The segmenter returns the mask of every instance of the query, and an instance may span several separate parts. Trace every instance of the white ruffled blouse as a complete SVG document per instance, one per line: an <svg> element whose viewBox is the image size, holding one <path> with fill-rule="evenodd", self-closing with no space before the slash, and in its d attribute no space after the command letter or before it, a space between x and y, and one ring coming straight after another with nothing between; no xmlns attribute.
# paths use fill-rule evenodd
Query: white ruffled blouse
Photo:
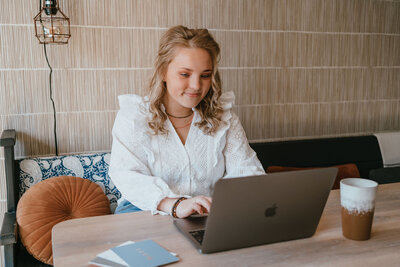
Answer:
<svg viewBox="0 0 400 267"><path fill-rule="evenodd" d="M224 111L222 119L227 124L220 127L215 134L211 136L203 133L201 129L193 125L200 120L200 114L194 109L194 117L185 144L183 144L170 121L166 121L167 135L154 135L149 133L149 128L147 124L148 104L143 98L137 95L123 95L119 96L120 109L116 117L112 132L113 138L109 175L115 185L122 194L122 198L143 210L149 210L154 214L166 214L157 210L158 203L166 197L173 198L184 196L188 197L200 195L211 196L216 181L221 178L263 174L264 170L255 153L249 146L244 130L237 115L231 111L235 98L233 92L225 92L220 98Z"/></svg>

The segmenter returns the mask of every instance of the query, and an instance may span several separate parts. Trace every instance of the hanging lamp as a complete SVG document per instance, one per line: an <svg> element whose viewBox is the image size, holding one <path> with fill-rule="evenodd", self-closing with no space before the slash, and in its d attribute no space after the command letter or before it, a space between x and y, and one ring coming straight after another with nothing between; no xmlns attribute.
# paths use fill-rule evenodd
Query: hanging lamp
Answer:
<svg viewBox="0 0 400 267"><path fill-rule="evenodd" d="M44 0L43 5L40 11L34 18L35 30L35 34L41 44L67 44L70 37L71 37L70 30L70 21L68 17L61 11L58 5L56 0Z"/></svg>

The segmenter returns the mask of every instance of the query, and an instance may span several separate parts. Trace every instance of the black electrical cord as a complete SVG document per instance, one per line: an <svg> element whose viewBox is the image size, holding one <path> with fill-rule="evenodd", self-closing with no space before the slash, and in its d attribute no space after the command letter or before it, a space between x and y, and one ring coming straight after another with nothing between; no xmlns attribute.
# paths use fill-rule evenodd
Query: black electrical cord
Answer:
<svg viewBox="0 0 400 267"><path fill-rule="evenodd" d="M57 140L56 119L56 111L55 104L53 99L52 88L52 73L53 71L48 59L46 47L46 45L47 44L43 43L44 52L46 60L47 63L50 70L49 77L49 85L50 99L52 103L53 111L53 116L54 126L54 130L53 128L54 133L55 151L57 157L58 155L58 144ZM40 0L40 5L39 10L41 10L42 5L42 1ZM43 32L44 34L44 30L43 28Z"/></svg>
<svg viewBox="0 0 400 267"><path fill-rule="evenodd" d="M56 111L55 104L53 99L52 90L52 72L53 72L52 68L49 63L46 49L46 45L45 43L43 44L44 50L44 51L47 63L50 70L49 77L49 85L50 99L52 103L53 110L54 128L54 132L55 150L56 156L58 156L58 144L57 140L56 121Z"/></svg>

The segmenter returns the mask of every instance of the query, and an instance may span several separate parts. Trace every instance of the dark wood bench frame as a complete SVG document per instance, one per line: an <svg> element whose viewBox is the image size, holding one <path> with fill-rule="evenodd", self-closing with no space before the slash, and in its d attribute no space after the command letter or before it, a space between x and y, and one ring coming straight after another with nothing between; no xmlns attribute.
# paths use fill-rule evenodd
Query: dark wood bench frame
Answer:
<svg viewBox="0 0 400 267"><path fill-rule="evenodd" d="M7 198L7 211L4 215L3 223L1 228L0 245L4 246L5 267L13 266L17 266L17 250L18 232L16 220L16 209L19 198L18 185L18 181L13 177L16 177L16 165L14 159L14 147L16 140L16 134L15 130L6 130L1 134L0 146L4 147L5 167Z"/></svg>
<svg viewBox="0 0 400 267"><path fill-rule="evenodd" d="M32 267L44 267L51 266L37 260L27 252L25 248L22 244L18 236L18 225L16 221L16 212L19 199L19 167L15 159L14 151L14 147L16 143L16 131L12 129L10 130L5 130L1 135L0 142L0 146L4 148L5 168L6 187L7 195L7 212L5 213L1 229L0 241L0 245L4 247L4 259L5 267L27 266Z"/></svg>

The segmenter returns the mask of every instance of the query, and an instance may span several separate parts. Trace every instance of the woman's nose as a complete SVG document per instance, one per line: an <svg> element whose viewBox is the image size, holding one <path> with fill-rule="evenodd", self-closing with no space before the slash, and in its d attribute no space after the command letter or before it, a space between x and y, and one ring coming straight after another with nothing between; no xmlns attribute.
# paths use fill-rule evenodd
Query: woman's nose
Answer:
<svg viewBox="0 0 400 267"><path fill-rule="evenodd" d="M195 89L196 90L200 89L201 85L201 81L200 77L195 77L193 74L190 80L190 85L189 85L191 89Z"/></svg>

